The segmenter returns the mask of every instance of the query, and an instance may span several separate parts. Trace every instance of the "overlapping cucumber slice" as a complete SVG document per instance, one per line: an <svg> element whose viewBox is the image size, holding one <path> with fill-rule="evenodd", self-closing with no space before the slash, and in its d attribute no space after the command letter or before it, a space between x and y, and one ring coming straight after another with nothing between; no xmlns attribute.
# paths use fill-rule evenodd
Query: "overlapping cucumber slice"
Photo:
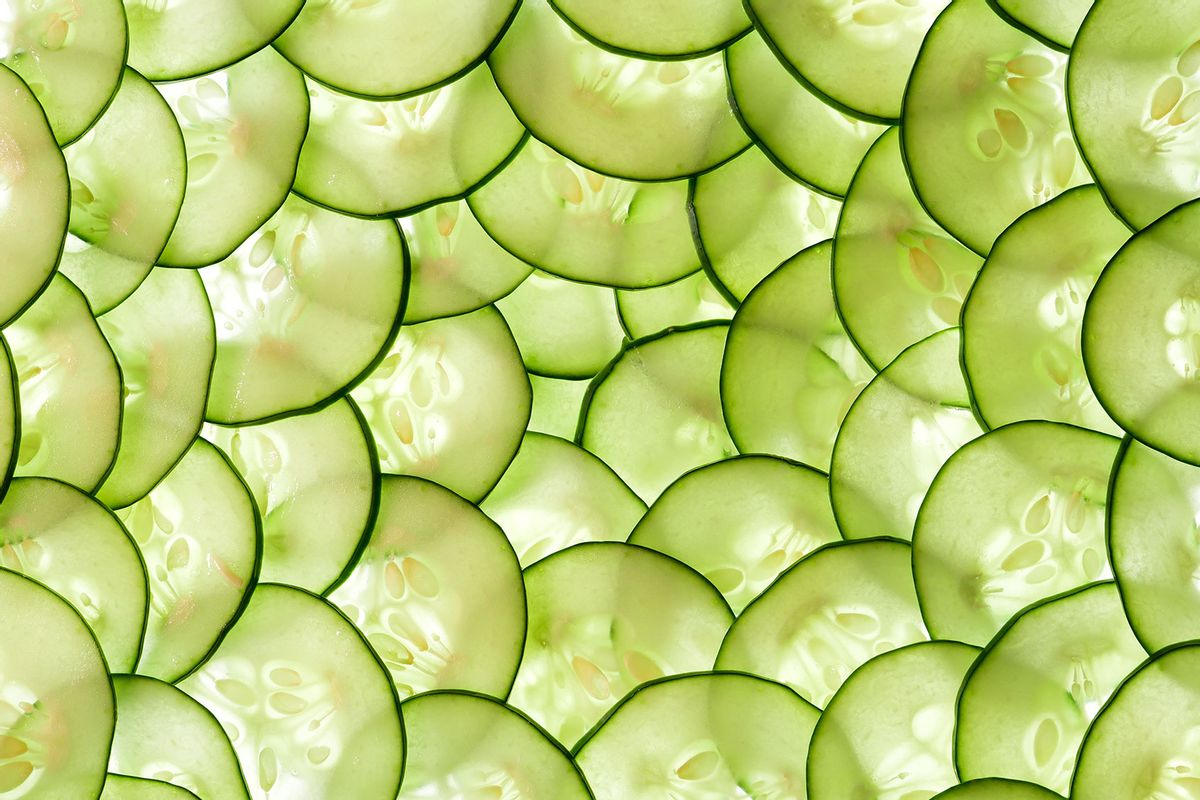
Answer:
<svg viewBox="0 0 1200 800"><path fill-rule="evenodd" d="M644 338L660 332L669 327L682 327L708 320L732 318L735 310L704 271L698 270L690 275L661 286L637 290L616 290L616 301L621 323L630 339Z"/></svg>
<svg viewBox="0 0 1200 800"><path fill-rule="evenodd" d="M637 0L618 0L611 2L600 0L550 0L554 8L576 31L602 47L620 52L652 58L676 58L716 51L747 31L751 25L738 0L673 0L652 4L641 3Z"/></svg>
<svg viewBox="0 0 1200 800"><path fill-rule="evenodd" d="M1005 20L1058 49L1069 50L1084 19L1094 4L1094 0L989 0L990 4Z"/></svg>
<svg viewBox="0 0 1200 800"><path fill-rule="evenodd" d="M195 794L181 787L165 782L110 773L106 777L100 800L199 800Z"/></svg>

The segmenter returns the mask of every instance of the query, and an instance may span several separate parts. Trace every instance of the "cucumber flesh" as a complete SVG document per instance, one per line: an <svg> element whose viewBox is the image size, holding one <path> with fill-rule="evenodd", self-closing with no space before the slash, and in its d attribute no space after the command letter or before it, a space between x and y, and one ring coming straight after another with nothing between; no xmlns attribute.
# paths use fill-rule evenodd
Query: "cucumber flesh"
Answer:
<svg viewBox="0 0 1200 800"><path fill-rule="evenodd" d="M747 31L750 23L738 0L672 0L651 4L628 0L551 0L552 6L573 28L594 43L617 52L654 58L676 58L716 51Z"/></svg>
<svg viewBox="0 0 1200 800"><path fill-rule="evenodd" d="M1000 778L984 778L964 782L936 795L932 800L1062 800L1062 796L1036 784Z"/></svg>
<svg viewBox="0 0 1200 800"><path fill-rule="evenodd" d="M616 290L616 300L621 323L630 339L636 339L654 335L670 327L681 327L711 320L732 319L735 310L722 295L703 270L664 285L640 290Z"/></svg>
<svg viewBox="0 0 1200 800"><path fill-rule="evenodd" d="M100 800L200 800L195 794L183 788L165 782L109 773L106 778Z"/></svg>
<svg viewBox="0 0 1200 800"><path fill-rule="evenodd" d="M582 406L590 383L588 380L576 380L549 378L533 375L529 375L533 397L530 418L528 424L528 431L543 433L567 439L573 439L576 433Z"/></svg>
<svg viewBox="0 0 1200 800"><path fill-rule="evenodd" d="M989 0L1004 18L1019 27L1025 29L1051 46L1065 50L1069 50L1086 15L1094 4L1096 0Z"/></svg>

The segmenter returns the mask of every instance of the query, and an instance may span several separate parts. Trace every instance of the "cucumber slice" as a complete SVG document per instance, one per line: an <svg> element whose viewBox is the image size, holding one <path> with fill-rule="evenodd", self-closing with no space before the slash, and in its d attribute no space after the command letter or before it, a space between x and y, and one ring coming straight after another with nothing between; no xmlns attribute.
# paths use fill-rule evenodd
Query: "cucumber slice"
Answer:
<svg viewBox="0 0 1200 800"><path fill-rule="evenodd" d="M99 319L100 327L117 357L123 377L123 407L120 444L113 467L96 495L112 508L129 505L149 492L184 454L199 431L203 418L205 397L212 372L215 344L213 315L199 275L191 271L154 269L129 299Z"/></svg>
<svg viewBox="0 0 1200 800"><path fill-rule="evenodd" d="M740 301L785 259L795 253L831 236L835 229L842 203L816 193L778 169L759 148L751 148L729 163L695 180L691 204L695 219L697 246L705 259L705 266L714 282L731 298Z"/></svg>
<svg viewBox="0 0 1200 800"><path fill-rule="evenodd" d="M261 583L254 591L246 611L208 663L180 685L213 713L228 733L253 796L258 800L278 797L355 798L362 800L394 800L403 769L404 733L395 694L385 669L360 633L329 602L296 588Z"/></svg>
<svg viewBox="0 0 1200 800"><path fill-rule="evenodd" d="M217 720L209 711L178 688L155 679L137 675L117 675L113 677L118 713L118 718L109 766L110 770L147 779L165 781L189 790L205 800L248 800L249 794L232 746Z"/></svg>
<svg viewBox="0 0 1200 800"><path fill-rule="evenodd" d="M121 523L105 506L70 485L44 478L21 478L12 481L0 507L0 566L32 577L61 595L91 627L102 649L107 664L115 671L132 670L138 659L147 619L147 576L138 549Z"/></svg>
<svg viewBox="0 0 1200 800"><path fill-rule="evenodd" d="M958 325L961 307L983 260L948 234L926 213L913 193L902 157L899 128L890 128L876 141L856 172L839 219L833 253L833 286L839 314L854 342L877 369L891 363L904 349L939 331Z"/></svg>
<svg viewBox="0 0 1200 800"><path fill-rule="evenodd" d="M907 349L865 387L847 413L834 446L830 470L830 486L833 509L843 535L849 539L885 534L911 540L919 508L938 471L949 457L983 431L969 409L969 398L958 363L960 336L957 328L940 332Z"/></svg>
<svg viewBox="0 0 1200 800"><path fill-rule="evenodd" d="M71 232L59 269L82 290L95 314L102 314L125 300L145 279L165 247L182 206L187 170L182 132L165 100L150 83L132 69L126 69L119 91L95 127L64 151L71 182Z"/></svg>
<svg viewBox="0 0 1200 800"><path fill-rule="evenodd" d="M486 65L481 65L452 83L405 100L373 101L339 93L308 79L311 110L309 133L302 150L293 191L317 203L362 217L410 214L434 204L464 196L502 166L524 139L525 131L505 101Z"/></svg>
<svg viewBox="0 0 1200 800"><path fill-rule="evenodd" d="M743 0L754 24L781 60L794 71L796 78L818 93L833 106L865 119L888 120L899 118L907 81L922 42L939 12L949 4L950 0L923 0L919 2L859 3L854 0L798 4L789 0Z"/></svg>
<svg viewBox="0 0 1200 800"><path fill-rule="evenodd" d="M281 206L294 179L301 146L307 130L308 99L302 75L273 50L268 48L219 72L191 80L157 86L170 105L183 132L188 162L188 178L182 209L159 263L169 266L198 267L216 263L226 258Z"/></svg>
<svg viewBox="0 0 1200 800"><path fill-rule="evenodd" d="M3 763L0 767L0 788L12 798L97 798L101 793L115 722L114 696L103 654L88 625L65 600L35 580L0 567L0 627L3 631L3 644L0 648L0 672L4 677L0 709L0 741L3 745Z"/></svg>
<svg viewBox="0 0 1200 800"><path fill-rule="evenodd" d="M1080 26L1096 0L988 0L1000 16L1013 25L1024 30L1052 47L1066 51L1070 50Z"/></svg>
<svg viewBox="0 0 1200 800"><path fill-rule="evenodd" d="M404 308L409 266L402 237L392 221L366 221L327 211L292 194L274 216L222 263L199 270L216 319L217 346L205 417L226 425L268 420L327 405L372 369L396 335ZM337 330L336 340L331 341L330 330Z"/></svg>
<svg viewBox="0 0 1200 800"><path fill-rule="evenodd" d="M569 281L536 271L511 293L496 303L496 307L504 316L520 349L527 371L537 374L568 379L592 378L620 351L625 338L612 291L605 287Z"/></svg>
<svg viewBox="0 0 1200 800"><path fill-rule="evenodd" d="M479 64L507 28L516 12L518 0L404 0L400 2L317 0L305 4L297 19L272 43L283 55L316 80L347 93L365 97L392 98L414 95L452 82Z"/></svg>
<svg viewBox="0 0 1200 800"><path fill-rule="evenodd" d="M523 658L509 701L546 728L559 742L571 746L628 692L644 682L667 675L710 668L733 617L718 591L698 574L678 561L648 549L623 543L597 542L579 544L547 557L528 568L524 575L529 604L529 625Z"/></svg>
<svg viewBox="0 0 1200 800"><path fill-rule="evenodd" d="M735 450L722 417L719 393L719 373L728 325L723 323L704 323L694 326L667 330L658 335L628 343L617 357L591 381L581 414L577 442L604 460L644 501L653 501L672 481L690 469L734 455Z"/></svg>
<svg viewBox="0 0 1200 800"><path fill-rule="evenodd" d="M1130 629L1115 584L1105 581L1034 605L1009 622L987 647L964 680L958 703L955 749L957 769L962 777L1003 776L1031 781L1065 794L1069 789L1079 747L1089 724L1120 682L1145 659L1146 654Z"/></svg>
<svg viewBox="0 0 1200 800"><path fill-rule="evenodd" d="M573 162L531 136L506 167L467 198L473 211L487 232L508 250L545 271L568 279L626 288L641 288L665 283L697 270L699 263L692 240L687 208L688 188L686 182L639 183L605 176Z"/></svg>
<svg viewBox="0 0 1200 800"><path fill-rule="evenodd" d="M262 538L259 520L247 487L223 455L205 440L197 438L183 458L147 496L117 513L136 541L146 563L150 594L150 610L138 673L177 682L208 657L247 602L261 560Z"/></svg>
<svg viewBox="0 0 1200 800"><path fill-rule="evenodd" d="M226 454L251 491L264 529L261 580L286 583L324 595L357 559L378 510L378 470L373 439L360 411L348 397L322 410L260 425L230 428L207 425L202 434Z"/></svg>
<svg viewBox="0 0 1200 800"><path fill-rule="evenodd" d="M936 795L932 800L1062 800L1062 796L1036 784L1000 778L985 778L965 782Z"/></svg>
<svg viewBox="0 0 1200 800"><path fill-rule="evenodd" d="M555 13L548 0L529 0L521 5L512 26L488 57L498 85L524 125L538 138L574 161L597 172L635 180L663 180L683 177L715 167L745 147L748 142L726 100L727 89L719 53L681 61L648 61L605 51L583 38Z"/></svg>
<svg viewBox="0 0 1200 800"><path fill-rule="evenodd" d="M840 800L851 797L929 797L957 783L953 753L955 701L961 684L980 650L958 642L939 641L917 643L878 656L854 672L832 698L814 729L808 755L807 800Z"/></svg>
<svg viewBox="0 0 1200 800"><path fill-rule="evenodd" d="M1200 201L1176 209L1129 239L1104 268L1088 300L1082 323L1082 354L1087 375L1102 407L1116 423L1141 441L1180 460L1200 465L1200 436L1193 422L1200 407L1200 393L1195 382L1199 357L1195 332L1200 326L1200 239L1193 231L1200 218Z"/></svg>
<svg viewBox="0 0 1200 800"><path fill-rule="evenodd" d="M4 283L0 293L0 324L6 325L28 307L50 282L63 248L70 208L68 175L62 153L58 148L44 112L33 93L17 74L0 64L0 141L4 142L4 156L0 163L0 240L5 243Z"/></svg>
<svg viewBox="0 0 1200 800"><path fill-rule="evenodd" d="M930 487L918 516L913 541L913 571L925 620L934 636L983 645L1015 614L1035 601L1111 576L1103 538L1108 478L1119 443L1113 437L1059 423L1028 421L1001 427L963 446L947 460Z"/></svg>
<svg viewBox="0 0 1200 800"><path fill-rule="evenodd" d="M1045 202L1066 189L1091 180L1072 139L1065 101L1064 75L1067 58L998 18L985 0L961 0L948 5L923 42L906 94L901 133L905 159L918 197L939 224L977 253L986 254L999 233L1021 214ZM987 191L963 192L963 186L989 187Z"/></svg>
<svg viewBox="0 0 1200 800"><path fill-rule="evenodd" d="M720 590L736 615L787 568L817 547L841 539L830 505L828 476L802 464L764 456L738 456L688 472L666 489L633 530L627 541L663 552L696 569Z"/></svg>
<svg viewBox="0 0 1200 800"><path fill-rule="evenodd" d="M472 501L478 501L494 486L517 451L531 411L531 387L514 340L502 316L491 306L469 314L403 327L385 358L352 393L374 434L382 471L415 475L437 481Z"/></svg>
<svg viewBox="0 0 1200 800"><path fill-rule="evenodd" d="M837 315L830 286L831 243L827 241L804 250L779 267L748 295L733 319L721 369L721 396L725 417L732 437L741 452L763 452L798 460L821 469L827 469L842 419L863 387L874 377L874 371L854 347Z"/></svg>
<svg viewBox="0 0 1200 800"><path fill-rule="evenodd" d="M822 193L837 196L845 195L855 171L871 144L886 130L884 126L850 117L825 102L795 80L760 34L753 31L725 50L725 66L734 108L747 133L780 169Z"/></svg>
<svg viewBox="0 0 1200 800"><path fill-rule="evenodd" d="M4 337L0 334L0 501L4 497L16 468L19 444L21 436L21 420L19 402L19 382L11 351Z"/></svg>
<svg viewBox="0 0 1200 800"><path fill-rule="evenodd" d="M193 793L180 787L160 781L137 778L110 773L106 779L100 800L201 800Z"/></svg>
<svg viewBox="0 0 1200 800"><path fill-rule="evenodd" d="M894 539L880 538L850 542L836 542L820 547L783 572L775 582L746 607L728 633L716 661L716 669L741 670L782 682L822 709L854 669L876 656L903 646L928 639L913 587L909 544Z"/></svg>
<svg viewBox="0 0 1200 800"><path fill-rule="evenodd" d="M586 380L573 380L549 378L535 375L529 375L533 396L531 414L527 430L556 436L567 439L573 439L577 429L581 410L590 382Z"/></svg>
<svg viewBox="0 0 1200 800"><path fill-rule="evenodd" d="M646 505L604 462L567 440L531 431L526 434L515 458L497 485L480 505L480 509L499 524L512 544L523 568L555 552L584 541L625 541L646 510Z"/></svg>
<svg viewBox="0 0 1200 800"><path fill-rule="evenodd" d="M344 582L328 596L362 632L387 669L400 699L437 688L469 689L503 697L512 685L525 637L526 616L525 594L517 558L500 528L468 502L436 484L419 478L388 476L383 479L379 513L363 553Z"/></svg>
<svg viewBox="0 0 1200 800"><path fill-rule="evenodd" d="M786 687L758 676L718 671L655 680L636 689L605 717L576 750L576 759L593 787L597 800L648 800L655 798L803 797L806 768L804 758L819 712Z"/></svg>
<svg viewBox="0 0 1200 800"><path fill-rule="evenodd" d="M553 798L557 800L592 800L592 795L583 776L566 751L533 722L513 708L485 695L462 692L439 691L412 698L402 704L408 743L404 778L398 800L423 800L434 797L490 797Z"/></svg>
<svg viewBox="0 0 1200 800"><path fill-rule="evenodd" d="M81 293L67 278L56 275L34 304L4 330L19 386L20 442L15 474L56 478L88 492L93 492L112 468L117 449L122 417L122 378L118 363Z"/></svg>
<svg viewBox="0 0 1200 800"><path fill-rule="evenodd" d="M644 338L661 332L669 327L682 327L710 320L730 320L734 314L734 309L712 282L704 271L700 270L669 284L640 290L616 290L616 301L621 324L631 339Z"/></svg>
<svg viewBox="0 0 1200 800"><path fill-rule="evenodd" d="M623 54L651 58L675 58L700 55L717 51L748 30L750 23L738 0L676 0L647 4L634 0L550 0L551 5L574 30L598 46Z"/></svg>
<svg viewBox="0 0 1200 800"><path fill-rule="evenodd" d="M410 263L410 281L404 321L409 324L475 311L507 295L531 274L532 267L503 249L485 232L464 199L434 206L398 221L409 251Z"/></svg>
<svg viewBox="0 0 1200 800"><path fill-rule="evenodd" d="M962 316L963 338L962 362L979 416L992 428L1022 419L1042 419L1070 423L1113 434L1121 432L1096 399L1084 368L1081 341L1084 306L1102 269L1129 236L1129 231L1109 210L1095 185L1075 188L1022 216L998 238L964 305Z"/></svg>
<svg viewBox="0 0 1200 800"><path fill-rule="evenodd" d="M203 4L161 2L157 0L124 0L129 27L129 64L153 80L174 80L191 77L221 69L240 61L266 47L289 25L300 11L304 0L211 0Z"/></svg>

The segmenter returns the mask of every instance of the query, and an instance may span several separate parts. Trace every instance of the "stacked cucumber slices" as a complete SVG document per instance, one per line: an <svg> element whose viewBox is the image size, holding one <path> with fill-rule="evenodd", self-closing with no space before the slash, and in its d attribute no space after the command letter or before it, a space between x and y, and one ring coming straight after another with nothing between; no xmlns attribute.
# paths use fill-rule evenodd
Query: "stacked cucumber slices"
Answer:
<svg viewBox="0 0 1200 800"><path fill-rule="evenodd" d="M1200 800L1200 2L1187 0L0 0L0 800Z"/></svg>

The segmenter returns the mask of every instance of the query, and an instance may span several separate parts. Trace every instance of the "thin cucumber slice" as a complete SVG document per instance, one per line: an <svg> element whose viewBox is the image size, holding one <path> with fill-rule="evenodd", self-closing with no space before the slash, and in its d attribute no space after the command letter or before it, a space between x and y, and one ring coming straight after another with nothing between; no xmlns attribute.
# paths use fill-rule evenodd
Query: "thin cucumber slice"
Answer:
<svg viewBox="0 0 1200 800"><path fill-rule="evenodd" d="M548 272L569 279L625 288L640 288L666 283L696 270L700 264L693 245L687 210L688 185L684 181L641 183L605 176L573 162L531 136L506 167L467 198L471 208L489 234L510 252Z"/></svg>
<svg viewBox="0 0 1200 800"><path fill-rule="evenodd" d="M21 417L19 403L19 381L12 353L4 337L0 334L0 501L4 497L16 468L21 432Z"/></svg>
<svg viewBox="0 0 1200 800"><path fill-rule="evenodd" d="M185 453L202 425L205 398L212 371L215 346L213 314L199 276L193 271L154 269L129 299L99 319L99 324L120 365L123 382L123 408L120 443L113 468L100 487L97 497L114 509L125 506L146 495Z"/></svg>
<svg viewBox="0 0 1200 800"><path fill-rule="evenodd" d="M1015 614L1035 601L1111 576L1104 544L1104 520L1108 480L1119 442L1113 437L1059 423L1028 421L1001 427L963 446L949 458L930 486L917 519L913 543L913 571L925 620L934 636L983 645Z"/></svg>
<svg viewBox="0 0 1200 800"><path fill-rule="evenodd" d="M856 172L838 222L833 257L833 286L839 313L850 336L876 369L889 364L904 349L939 331L958 325L961 307L983 260L946 233L925 211L913 193L901 151L899 129L891 128L876 141Z"/></svg>
<svg viewBox="0 0 1200 800"><path fill-rule="evenodd" d="M244 483L223 455L205 440L197 438L183 458L145 498L117 512L136 542L146 564L150 593L150 607L143 650L137 667L138 673L173 682L188 674L212 652L247 601L261 558L261 529L253 501Z"/></svg>
<svg viewBox="0 0 1200 800"><path fill-rule="evenodd" d="M715 584L736 615L792 564L819 546L841 539L830 505L828 476L807 466L767 456L739 456L688 472L666 489L633 530L627 541L663 552L691 566Z"/></svg>
<svg viewBox="0 0 1200 800"><path fill-rule="evenodd" d="M206 426L203 435L226 454L252 493L264 529L261 580L285 583L324 595L341 578L357 558L376 514L378 501L378 469L371 432L351 399L345 398L320 411L258 425L233 428Z"/></svg>
<svg viewBox="0 0 1200 800"><path fill-rule="evenodd" d="M100 800L201 800L195 794L185 789L165 782L132 777L110 773L106 779Z"/></svg>
<svg viewBox="0 0 1200 800"><path fill-rule="evenodd" d="M581 411L590 382L586 380L568 380L529 375L532 391L532 407L528 427L528 431L544 433L567 439L574 439Z"/></svg>
<svg viewBox="0 0 1200 800"><path fill-rule="evenodd" d="M843 534L848 539L885 534L911 540L916 516L928 489L948 457L983 432L969 408L969 398L958 362L960 335L957 328L936 334L904 351L864 389L846 415L835 444L830 467L830 484L833 509Z"/></svg>
<svg viewBox="0 0 1200 800"><path fill-rule="evenodd" d="M663 676L710 668L733 616L717 590L689 567L654 551L624 543L581 543L547 557L527 569L524 576L529 603L529 627L522 661L509 701L528 714L566 746L573 744L628 692L643 683Z"/></svg>
<svg viewBox="0 0 1200 800"><path fill-rule="evenodd" d="M928 639L912 582L909 544L897 540L883 538L823 545L788 569L765 591L746 607L725 638L716 662L716 669L742 670L785 683L818 708L823 708L850 674L869 659L899 647Z"/></svg>
<svg viewBox="0 0 1200 800"><path fill-rule="evenodd" d="M721 397L725 418L734 441L741 452L762 452L794 459L827 470L840 425L850 405L875 374L848 337L838 317L830 287L831 243L827 241L800 252L780 266L748 295L733 319L721 369Z"/></svg>
<svg viewBox="0 0 1200 800"><path fill-rule="evenodd" d="M1107 262L1129 237L1129 230L1111 213L1095 185L1075 188L1021 217L998 238L965 303L962 314L963 340L962 363L979 416L992 428L1022 419L1042 419L1071 423L1115 435L1121 432L1096 399L1084 368L1081 340L1085 303Z"/></svg>
<svg viewBox="0 0 1200 800"><path fill-rule="evenodd" d="M520 349L527 370L535 374L572 379L590 378L602 369L620 350L625 338L612 291L605 287L569 281L536 271L511 293L495 304L504 316Z"/></svg>
<svg viewBox="0 0 1200 800"><path fill-rule="evenodd" d="M128 775L167 782L185 788L205 800L248 800L249 794L232 746L217 720L209 711L178 688L153 678L136 675L117 675L113 678L118 714L118 718L109 765L110 770Z"/></svg>
<svg viewBox="0 0 1200 800"><path fill-rule="evenodd" d="M759 33L753 31L725 50L725 66L735 111L748 133L779 168L821 192L838 196L845 195L855 171L871 144L886 130L884 126L850 117L821 99L795 80Z"/></svg>
<svg viewBox="0 0 1200 800"><path fill-rule="evenodd" d="M0 63L0 141L4 142L4 156L0 163L0 240L5 243L2 288L0 292L0 324L7 324L29 306L48 284L54 274L64 242L70 210L68 174L65 163L43 111L34 94L17 75Z"/></svg>
<svg viewBox="0 0 1200 800"><path fill-rule="evenodd" d="M582 774L564 749L526 716L492 697L475 693L439 691L412 698L401 705L408 739L404 778L398 800L423 800L434 797L503 797L506 792L513 797L564 800L591 800L592 795Z"/></svg>
<svg viewBox="0 0 1200 800"><path fill-rule="evenodd" d="M531 387L517 347L502 316L491 305L469 314L403 327L381 364L352 392L374 435L383 472L415 475L439 482L471 501L478 501L494 486L517 451L529 417L532 400Z"/></svg>
<svg viewBox="0 0 1200 800"><path fill-rule="evenodd" d="M823 96L831 105L867 119L892 120L900 116L906 85L919 49L936 17L951 0L904 0L894 3L859 3L853 0L813 3L796 3L791 0L743 0L758 30L781 59L789 65L801 81Z"/></svg>
<svg viewBox="0 0 1200 800"><path fill-rule="evenodd" d="M43 478L20 478L12 481L0 507L0 566L37 579L69 602L93 630L111 671L130 671L137 662L146 624L148 599L147 576L138 550L127 531L109 509L71 485Z"/></svg>
<svg viewBox="0 0 1200 800"><path fill-rule="evenodd" d="M1106 581L1033 605L1010 622L991 642L965 678L959 698L955 731L955 762L962 778L998 776L1028 780L1065 794L1069 789L1079 747L1089 724L1120 682L1147 657L1129 627L1116 586Z"/></svg>
<svg viewBox="0 0 1200 800"><path fill-rule="evenodd" d="M394 98L413 95L453 82L481 62L507 28L517 10L518 0L402 0L398 2L371 1L348 3L332 0L318 0L306 3L297 18L272 44L303 71L320 82L344 92L365 97Z"/></svg>
<svg viewBox="0 0 1200 800"><path fill-rule="evenodd" d="M661 334L627 344L618 356L591 382L581 415L577 442L604 460L644 501L651 502L675 479L692 468L726 458L736 452L722 416L718 384L723 350L729 326L722 323L703 323L697 326L666 330Z"/></svg>
<svg viewBox="0 0 1200 800"><path fill-rule="evenodd" d="M378 362L399 328L405 300L408 266L403 240L394 222L356 219L321 208L291 194L276 214L222 263L199 270L216 319L216 355L205 414L208 420L226 425L268 420L326 404L363 376Z"/></svg>
<svg viewBox="0 0 1200 800"><path fill-rule="evenodd" d="M226 258L281 206L294 179L301 145L305 138L309 109L303 76L270 47L219 72L191 80L156 86L167 100L182 129L188 161L188 172L183 207L159 262L167 266L198 267L216 263Z"/></svg>
<svg viewBox="0 0 1200 800"><path fill-rule="evenodd" d="M669 0L652 4L631 0L549 0L552 6L570 26L590 41L604 48L623 54L651 58L678 58L715 52L748 30L750 22L738 0Z"/></svg>
<svg viewBox="0 0 1200 800"><path fill-rule="evenodd" d="M1200 361L1196 332L1200 329L1200 238L1194 231L1200 220L1200 201L1176 209L1129 239L1104 268L1089 297L1082 323L1082 354L1087 376L1102 407L1116 423L1141 441L1180 460L1200 465L1200 433L1193 422L1200 411L1200 388L1195 380Z"/></svg>
<svg viewBox="0 0 1200 800"><path fill-rule="evenodd" d="M705 258L710 277L732 298L740 301L783 261L795 253L833 235L842 203L817 193L792 178L775 166L759 148L752 147L727 164L696 179L691 204L695 219L697 246Z"/></svg>
<svg viewBox="0 0 1200 800"><path fill-rule="evenodd" d="M1052 46L1064 50L1069 50L1086 15L1096 0L988 0L1002 17Z"/></svg>
<svg viewBox="0 0 1200 800"><path fill-rule="evenodd" d="M398 221L409 251L410 265L409 293L404 313L404 323L409 324L475 311L507 295L531 274L532 267L502 248L485 232L464 199L434 206Z"/></svg>
<svg viewBox="0 0 1200 800"><path fill-rule="evenodd" d="M710 320L727 320L733 317L734 309L712 282L704 271L700 270L669 284L640 290L616 290L616 301L621 324L631 339L644 338L661 332L669 327L680 327Z"/></svg>
<svg viewBox="0 0 1200 800"><path fill-rule="evenodd" d="M93 492L111 469L117 450L122 414L122 377L118 362L94 318L82 293L66 278L57 274L35 303L4 331L19 384L20 438L16 474L56 478L88 492Z"/></svg>
<svg viewBox="0 0 1200 800"><path fill-rule="evenodd" d="M640 686L609 713L576 749L576 760L591 783L597 800L649 800L660 798L804 797L805 754L820 712L783 685L748 674L717 671L662 679Z"/></svg>
<svg viewBox="0 0 1200 800"><path fill-rule="evenodd" d="M181 130L166 102L152 84L131 69L126 69L119 91L95 127L64 151L71 182L71 232L59 269L83 291L95 314L102 314L125 300L145 279L165 247L182 207L187 171L185 148Z"/></svg>
<svg viewBox="0 0 1200 800"><path fill-rule="evenodd" d="M598 172L634 180L665 180L683 177L715 167L745 147L748 142L726 100L727 87L719 54L678 61L643 60L603 50L580 36L553 9L547 0L529 0L522 4L510 29L488 57L498 83L520 120L536 137L579 164Z"/></svg>
<svg viewBox="0 0 1200 800"><path fill-rule="evenodd" d="M1071 187L1091 180L1071 134L1065 100L1066 57L999 19L985 0L958 0L947 7L925 38L906 93L901 134L905 158L917 196L938 223L975 252L986 255L996 237L1017 217ZM962 191L965 186L988 187L987 191Z"/></svg>
<svg viewBox="0 0 1200 800"><path fill-rule="evenodd" d="M452 83L405 100L373 101L337 92L307 80L311 104L310 130L301 153L293 190L314 202L359 216L383 216L413 213L428 206L463 196L497 170L520 144L526 132L505 101L486 65L481 65Z"/></svg>
<svg viewBox="0 0 1200 800"><path fill-rule="evenodd" d="M114 695L106 664L98 643L87 624L64 599L33 579L0 568L0 628L3 632L3 644L0 648L0 673L3 677L3 696L0 700L0 741L4 745L0 784L6 794L15 798L98 798L102 789L115 723Z"/></svg>
<svg viewBox="0 0 1200 800"><path fill-rule="evenodd" d="M932 800L1063 800L1061 796L1041 786L1031 783L1000 778L985 778L964 782L936 795Z"/></svg>
<svg viewBox="0 0 1200 800"><path fill-rule="evenodd" d="M875 657L850 676L829 702L814 730L808 755L807 800L839 800L852 797L929 797L957 783L953 753L955 701L964 677L980 651L975 647L952 641L919 642Z"/></svg>
<svg viewBox="0 0 1200 800"><path fill-rule="evenodd" d="M120 0L10 0L6 4L5 41L0 44L0 62L19 74L33 91L45 111L58 144L64 145L76 140L91 127L111 101L121 81L127 49L126 20Z"/></svg>
<svg viewBox="0 0 1200 800"><path fill-rule="evenodd" d="M583 541L625 541L646 510L646 505L605 463L587 451L562 438L528 431L516 456L497 485L480 505L480 509L499 524L512 544L523 568L553 553Z"/></svg>
<svg viewBox="0 0 1200 800"><path fill-rule="evenodd" d="M304 0L209 0L205 4L161 2L157 0L124 0L129 28L129 65L153 80L177 80L215 71L240 61L270 44L293 20L301 9Z"/></svg>
<svg viewBox="0 0 1200 800"><path fill-rule="evenodd" d="M403 768L405 738L395 694L385 669L360 633L329 602L296 588L261 583L255 590L245 613L206 665L180 686L207 707L225 728L237 754L253 798L301 797L322 800L353 797L362 800L392 800L396 797Z"/></svg>
<svg viewBox="0 0 1200 800"><path fill-rule="evenodd" d="M329 597L366 638L385 666L400 698L435 689L466 689L503 697L513 683L525 638L526 615L525 592L517 559L502 530L475 507L441 486L419 478L388 476L383 479L379 513L363 553L346 579Z"/></svg>

